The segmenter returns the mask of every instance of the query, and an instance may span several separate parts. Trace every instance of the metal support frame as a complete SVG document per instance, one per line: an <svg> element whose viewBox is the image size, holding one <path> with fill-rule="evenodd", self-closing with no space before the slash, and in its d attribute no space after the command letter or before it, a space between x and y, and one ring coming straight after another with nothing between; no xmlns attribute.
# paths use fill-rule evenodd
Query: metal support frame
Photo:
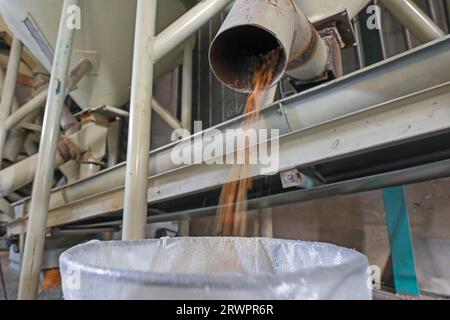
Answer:
<svg viewBox="0 0 450 320"><path fill-rule="evenodd" d="M384 202L386 213L386 219L392 259L395 287L397 293L415 296L419 296L420 292L416 269L413 241L410 226L409 216L407 206L404 187L401 186L384 189Z"/></svg>
<svg viewBox="0 0 450 320"><path fill-rule="evenodd" d="M39 150L39 154L33 187L30 209L29 221L20 276L18 299L35 299L37 295L38 285L41 268L45 239L50 192L52 186L57 145L59 138L59 129L62 112L67 92L68 73L74 38L75 30L66 26L67 7L79 4L77 0L65 0L61 15L57 41L55 59L52 68L49 90Z"/></svg>
<svg viewBox="0 0 450 320"><path fill-rule="evenodd" d="M153 78L153 64L185 40L228 4L231 0L207 0L199 3L155 37L156 1L138 0L137 7L133 69L130 109L128 149L125 177L125 186L122 240L141 239L145 238L145 222L147 215L147 194L148 172L151 126L151 109Z"/></svg>
<svg viewBox="0 0 450 320"><path fill-rule="evenodd" d="M148 166L150 145L153 81L153 62L150 58L148 52L154 41L156 21L157 0L137 0L135 38L133 64L133 71L130 106L128 148L125 182L125 192L122 235L123 240L143 239L145 235L145 222L147 214L147 188Z"/></svg>
<svg viewBox="0 0 450 320"><path fill-rule="evenodd" d="M47 88L42 89L38 94L26 103L15 112L8 117L5 122L5 127L7 131L11 129L22 121L28 116L34 112L40 109L46 101L49 93L49 87L45 87ZM75 87L82 78L91 70L92 66L91 62L87 58L83 58L71 69L67 84L67 90L66 94Z"/></svg>
<svg viewBox="0 0 450 320"><path fill-rule="evenodd" d="M395 286L398 293L413 295L419 295L419 290L415 266L414 254L409 223L408 211L407 211L403 186L396 186L383 189L387 225L390 243L391 254L393 263L393 269ZM386 59L386 52L383 34L383 30L369 31L366 26L363 26L364 33L370 40L363 44L366 53L364 62L369 65L373 64ZM399 6L401 1L387 1L389 6ZM392 2L398 2L393 5Z"/></svg>
<svg viewBox="0 0 450 320"><path fill-rule="evenodd" d="M438 39L446 35L444 31L425 13L421 9L413 0L380 0L389 11L396 18L416 36L418 40L424 43Z"/></svg>
<svg viewBox="0 0 450 320"><path fill-rule="evenodd" d="M400 99L313 127L280 137L280 170L298 167L306 167L340 158L346 155L372 151L382 145L395 145L431 135L450 131L450 109L448 108L450 84L442 86ZM148 179L148 197L147 201L151 204L175 199L184 195L202 192L218 187L230 181L229 167L224 165L194 165L183 167L152 176ZM55 191L48 226L54 226L100 216L120 210L123 206L123 187L101 192L97 189L97 194L90 193L83 196L79 191L88 192L91 187L85 183L78 183ZM149 162L156 166L162 166L169 160L154 153ZM258 176L259 168L255 167L250 169L249 176ZM111 180L101 180L103 184L112 185L116 178L110 176ZM27 203L15 204L27 210ZM74 195L72 187L80 190ZM334 148L337 139L339 148ZM93 176L90 182L97 182ZM202 185L198 185L198 180L202 180ZM18 224L27 223L19 220ZM198 177L192 180L192 176Z"/></svg>
<svg viewBox="0 0 450 320"><path fill-rule="evenodd" d="M192 80L193 64L193 57L194 41L190 41L185 45L183 53L182 78L182 83L181 106L181 122L183 127L190 132L192 124L192 86L193 78Z"/></svg>
<svg viewBox="0 0 450 320"><path fill-rule="evenodd" d="M33 181L36 169L38 155L36 153L35 155L16 163L0 171L0 197L5 196ZM48 88L47 88L25 104L10 116L8 118L5 122L6 131L11 129L36 111L39 110L46 100L49 92ZM92 65L88 59L81 59L71 71L68 82L68 88L72 89L85 74L90 70ZM58 166L62 164L66 161L58 152L56 156L55 165Z"/></svg>
<svg viewBox="0 0 450 320"><path fill-rule="evenodd" d="M228 5L232 0L205 0L200 2L159 34L157 36L154 40L153 46L151 48L150 55L153 61L156 62L192 35L204 24Z"/></svg>
<svg viewBox="0 0 450 320"><path fill-rule="evenodd" d="M313 89L285 99L263 109L260 117L267 129L276 128L281 130L280 149L281 170L310 166L349 154L362 153L387 144L394 145L420 137L444 132L448 126L447 117L438 115L448 96L449 69L441 67L450 62L450 36L442 40L427 45ZM121 211L123 207L125 164L120 164L87 179L56 189L52 192L48 226L60 225ZM150 204L218 187L229 179L229 170L227 166L175 165L169 159L175 143L150 152L147 200ZM239 126L242 116L211 129L222 130ZM13 233L27 224L27 218L10 224L7 229ZM14 204L15 210L29 212L29 198ZM202 186L195 185L192 175L203 181ZM416 78L420 76L421 81L401 82L406 78ZM375 119L384 127L366 125ZM346 132L346 136L338 138L336 132ZM443 101L437 106L429 101L436 102Z"/></svg>
<svg viewBox="0 0 450 320"><path fill-rule="evenodd" d="M330 184L326 184L314 187L310 189L297 189L290 191L255 199L247 200L248 210L261 210L278 206L304 202L325 198L377 190L384 188L396 186L400 184L404 185L428 181L430 180L450 177L450 160L446 160L437 162L384 173ZM212 206L183 211L153 215L147 218L147 223L155 223L191 219L207 216L213 216L217 211L219 206ZM64 220L69 217L75 215L74 207L68 207L57 210L59 221L56 217L47 227L54 227L75 221ZM26 219L8 225L8 232L11 234L21 234L26 223ZM89 224L89 222L83 224L83 228L120 225L122 221L109 221L111 222ZM89 207L80 206L75 209L79 210L88 209L95 204L91 203ZM109 197L105 194L104 201L108 201Z"/></svg>
<svg viewBox="0 0 450 320"><path fill-rule="evenodd" d="M19 39L15 37L12 42L6 74L4 82L3 87L0 105L0 169L2 162L3 150L6 139L7 131L5 127L5 122L9 115L11 111L15 97L15 93L16 83L20 65L21 59L22 48L22 44Z"/></svg>

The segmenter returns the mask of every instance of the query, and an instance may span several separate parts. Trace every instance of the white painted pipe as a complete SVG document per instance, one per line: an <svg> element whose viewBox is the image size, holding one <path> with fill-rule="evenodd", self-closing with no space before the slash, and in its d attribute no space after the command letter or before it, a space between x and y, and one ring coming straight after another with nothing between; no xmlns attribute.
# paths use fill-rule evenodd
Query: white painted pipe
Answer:
<svg viewBox="0 0 450 320"><path fill-rule="evenodd" d="M24 149L27 155L31 156L38 153L38 149L40 137L40 133L32 132L27 135L27 136L24 143ZM31 180L34 175L34 171L33 174L31 178ZM1 176L1 172L0 170L0 174Z"/></svg>
<svg viewBox="0 0 450 320"><path fill-rule="evenodd" d="M154 63L156 62L192 35L204 24L226 7L232 0L202 0L186 13L159 34L157 35L151 48L151 57Z"/></svg>
<svg viewBox="0 0 450 320"><path fill-rule="evenodd" d="M65 99L68 91L68 73L73 44L75 29L67 27L66 22L69 7L78 5L78 0L65 0L61 16L54 60L52 68L49 90L41 137L36 171L33 185L26 239L20 275L18 299L36 299L44 249L50 192L53 180L55 161L60 130L60 122Z"/></svg>
<svg viewBox="0 0 450 320"><path fill-rule="evenodd" d="M183 128L183 126L178 119L177 119L165 108L153 97L152 102L152 108L162 119L164 121L174 130Z"/></svg>
<svg viewBox="0 0 450 320"><path fill-rule="evenodd" d="M5 75L2 68L0 68L0 91L3 91L4 83L5 79ZM11 111L14 112L19 108L18 103L16 97L14 97L13 102L13 104L11 108Z"/></svg>
<svg viewBox="0 0 450 320"><path fill-rule="evenodd" d="M450 0L446 0L445 3L447 11L448 17L450 17Z"/></svg>
<svg viewBox="0 0 450 320"><path fill-rule="evenodd" d="M183 51L182 78L181 108L181 119L182 127L190 132L191 132L192 116L192 103L193 61L193 51L195 43L193 41L186 44ZM189 236L190 230L190 219L184 220L178 220L178 232L179 236Z"/></svg>
<svg viewBox="0 0 450 320"><path fill-rule="evenodd" d="M38 110L45 104L49 91L48 87L46 87L33 98L26 103L15 112L11 115L8 118L5 122L5 126L6 130L9 130L22 121L29 115L34 112ZM68 88L73 89L76 85L82 78L85 74L91 70L92 66L91 62L87 59L83 58L71 70L68 82Z"/></svg>
<svg viewBox="0 0 450 320"><path fill-rule="evenodd" d="M8 63L5 79L3 87L0 105L0 169L3 152L4 145L6 140L7 131L5 128L4 123L11 111L11 110L15 96L15 91L17 78L19 70L21 59L22 48L22 44L19 39L15 37L13 40L11 47Z"/></svg>
<svg viewBox="0 0 450 320"><path fill-rule="evenodd" d="M278 50L279 54L272 80L267 87L271 87L280 80L285 72L294 78L306 81L313 81L322 77L326 69L328 57L328 50L325 43L309 20L291 0L279 0L275 2L267 1L255 1L237 0L231 10L211 45L209 55L211 68L217 78L227 86L234 90L242 92L250 92L254 89L253 76L256 67L263 63L263 57L271 51Z"/></svg>
<svg viewBox="0 0 450 320"><path fill-rule="evenodd" d="M181 106L181 122L183 127L190 132L191 131L192 115L192 93L193 59L193 54L194 42L189 42L191 43L186 44L184 48L183 54L182 77L182 83Z"/></svg>
<svg viewBox="0 0 450 320"><path fill-rule="evenodd" d="M445 34L439 26L424 12L420 8L413 0L380 0L383 4L396 19L413 33L416 38L423 43L426 43L443 37Z"/></svg>
<svg viewBox="0 0 450 320"><path fill-rule="evenodd" d="M123 119L117 117L116 120L108 124L107 140L108 148L107 147L108 153L108 159L107 166L108 168L112 167L116 165L119 159L120 149L120 141L121 127Z"/></svg>
<svg viewBox="0 0 450 320"><path fill-rule="evenodd" d="M144 239L147 214L147 195L148 169L150 142L153 81L154 64L149 55L149 48L154 42L157 0L138 0L137 5L132 78L127 159L125 181L125 191L123 221L122 240Z"/></svg>
<svg viewBox="0 0 450 320"><path fill-rule="evenodd" d="M187 39L205 23L224 8L232 0L205 0L200 2L157 36L155 38L156 1L138 0L137 9L133 66L132 93L131 93L127 163L125 178L125 194L122 238L126 240L133 239L141 239L145 237L145 228L147 213L147 185L149 152L150 144L152 87L153 83L153 64L181 43Z"/></svg>
<svg viewBox="0 0 450 320"><path fill-rule="evenodd" d="M20 147L23 141L20 139L25 139L26 133L22 129L18 128L10 133L6 140L3 149L3 159L6 159L14 163L20 151ZM3 91L5 76L3 71L0 67L0 91ZM16 97L14 96L12 105L11 109L11 113L14 113L18 108L18 103ZM5 130L8 131L8 129Z"/></svg>
<svg viewBox="0 0 450 320"><path fill-rule="evenodd" d="M44 105L47 98L48 92L48 88L45 88L37 94L37 95L27 102L15 112L6 119L5 124L5 129L10 130L22 121L29 115L33 112L38 110Z"/></svg>
<svg viewBox="0 0 450 320"><path fill-rule="evenodd" d="M261 237L272 238L273 238L273 225L272 208L268 208L264 209L259 210L259 217L260 235Z"/></svg>
<svg viewBox="0 0 450 320"><path fill-rule="evenodd" d="M15 164L0 171L0 198L7 196L12 192L21 188L28 184L32 181L36 171L36 167L39 155L35 154ZM56 167L63 164L65 161L63 157L57 152L55 163Z"/></svg>
<svg viewBox="0 0 450 320"><path fill-rule="evenodd" d="M10 131L4 145L3 154L3 158L13 163L17 161L16 160L19 155L26 138L27 134L25 130L18 128Z"/></svg>

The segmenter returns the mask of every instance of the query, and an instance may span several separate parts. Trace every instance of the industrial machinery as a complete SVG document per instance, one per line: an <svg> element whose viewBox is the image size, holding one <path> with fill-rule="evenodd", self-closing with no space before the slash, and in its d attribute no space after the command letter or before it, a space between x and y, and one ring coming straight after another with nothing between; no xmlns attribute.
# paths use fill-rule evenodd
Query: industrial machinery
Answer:
<svg viewBox="0 0 450 320"><path fill-rule="evenodd" d="M145 239L147 224L178 222L177 226L163 225L159 231L188 235L190 218L213 215L217 210L221 187L230 180L229 165L207 165L208 159L190 164L172 162L173 151L182 146L203 144L199 136L222 133L243 123L242 105L247 93L252 90L251 77L255 61L272 49L279 49L281 53L261 114L254 126L278 130L279 160L277 171L262 175L260 165L251 166L246 176L254 178L254 186L249 194L248 210L263 210L274 206L345 194L384 189L387 213L404 198L402 185L450 176L450 68L450 37L412 0L371 1L367 0L203 0L135 1L109 0L0 0L2 43L5 73L0 69L1 106L0 113L0 209L10 245L11 259L21 265L19 298L35 298L41 269L56 268L58 255L67 247L92 238L110 239L119 231L123 240ZM407 47L388 57L383 30L379 27L381 7L387 9L400 23L407 36ZM408 260L406 271L393 264L395 283L398 292L415 295L419 290L412 259ZM414 255L407 222L401 239L407 243L407 254ZM187 132L180 141L170 138L174 129ZM205 120L201 132L193 120ZM397 254L396 242L391 241L392 256ZM395 227L388 218L388 230L394 232ZM178 98L162 104L170 94ZM397 213L407 221L407 211ZM414 47L412 37L421 42Z"/></svg>

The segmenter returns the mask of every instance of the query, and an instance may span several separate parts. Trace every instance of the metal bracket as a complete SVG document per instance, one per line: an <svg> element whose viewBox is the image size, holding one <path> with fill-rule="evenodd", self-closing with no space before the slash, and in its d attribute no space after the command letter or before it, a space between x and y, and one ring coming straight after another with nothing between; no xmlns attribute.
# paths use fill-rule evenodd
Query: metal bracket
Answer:
<svg viewBox="0 0 450 320"><path fill-rule="evenodd" d="M318 182L314 179L302 173L298 170L296 169L292 169L292 170L281 172L280 175L281 181L284 189L295 187L297 188L308 189L313 188L313 187L318 185Z"/></svg>
<svg viewBox="0 0 450 320"><path fill-rule="evenodd" d="M347 10L343 10L318 21L313 21L313 25L318 31L330 28L336 28L339 33L342 44L342 48L354 47L357 43L355 34L350 18L349 18Z"/></svg>

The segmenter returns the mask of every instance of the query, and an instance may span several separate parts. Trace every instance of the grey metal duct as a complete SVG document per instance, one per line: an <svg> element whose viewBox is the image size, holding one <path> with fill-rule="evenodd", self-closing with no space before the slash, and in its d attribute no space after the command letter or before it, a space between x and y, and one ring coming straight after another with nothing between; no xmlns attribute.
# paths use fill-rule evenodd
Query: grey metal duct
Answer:
<svg viewBox="0 0 450 320"><path fill-rule="evenodd" d="M298 8L292 0L280 0L276 1L266 0L251 1L247 0L237 0L210 47L210 65L217 78L227 86L237 91L248 92L253 89L252 80L254 69L266 53L278 48L281 52L274 77L270 87L279 80L285 72L297 79L308 81L321 77L326 68L328 57L328 49L316 30L308 19Z"/></svg>

